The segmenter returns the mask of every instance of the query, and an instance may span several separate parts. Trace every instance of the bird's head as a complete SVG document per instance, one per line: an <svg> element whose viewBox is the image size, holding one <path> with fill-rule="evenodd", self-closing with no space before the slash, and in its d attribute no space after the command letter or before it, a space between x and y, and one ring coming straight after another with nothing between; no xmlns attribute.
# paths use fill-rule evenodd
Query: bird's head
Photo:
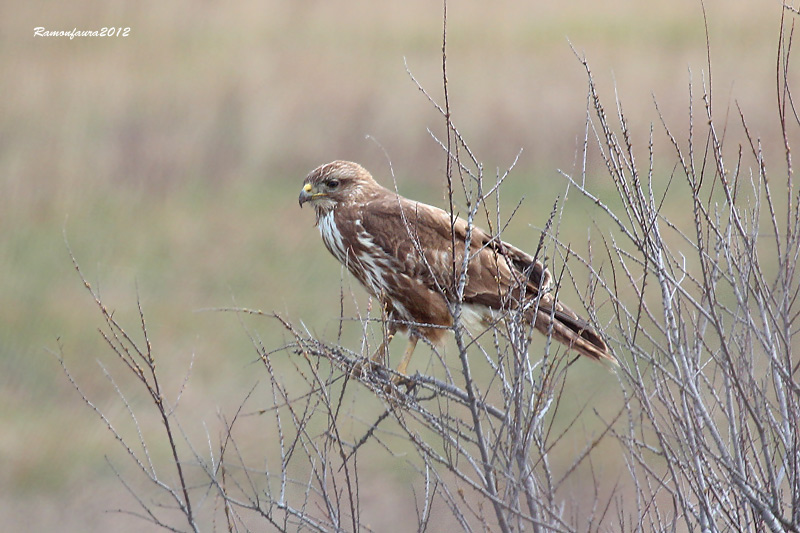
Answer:
<svg viewBox="0 0 800 533"><path fill-rule="evenodd" d="M299 203L302 208L304 203L309 202L314 206L318 217L331 211L338 205L348 202L354 202L363 201L365 193L379 186L374 180L368 171L356 163L345 161L335 161L320 166L311 172L305 179L299 197Z"/></svg>

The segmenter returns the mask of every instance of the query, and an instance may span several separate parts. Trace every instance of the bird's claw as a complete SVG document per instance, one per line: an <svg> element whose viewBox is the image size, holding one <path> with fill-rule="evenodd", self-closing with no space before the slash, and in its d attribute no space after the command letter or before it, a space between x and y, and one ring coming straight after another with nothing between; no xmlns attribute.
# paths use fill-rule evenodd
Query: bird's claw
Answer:
<svg viewBox="0 0 800 533"><path fill-rule="evenodd" d="M406 392L410 391L415 387L416 383L413 378L402 374L397 373L392 376L391 381L394 386L397 387L406 386Z"/></svg>
<svg viewBox="0 0 800 533"><path fill-rule="evenodd" d="M350 371L351 377L364 378L370 373L378 371L379 366L378 364L368 359L364 358L356 362L352 367Z"/></svg>

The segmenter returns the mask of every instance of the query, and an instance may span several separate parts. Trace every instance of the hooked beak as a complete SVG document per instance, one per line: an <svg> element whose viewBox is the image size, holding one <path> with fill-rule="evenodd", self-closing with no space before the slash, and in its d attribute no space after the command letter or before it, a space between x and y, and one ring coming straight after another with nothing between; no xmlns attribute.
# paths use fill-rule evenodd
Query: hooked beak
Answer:
<svg viewBox="0 0 800 533"><path fill-rule="evenodd" d="M313 189L311 183L306 183L303 187L299 196L299 204L301 208L305 202L312 200L313 196L312 191Z"/></svg>
<svg viewBox="0 0 800 533"><path fill-rule="evenodd" d="M311 183L306 183L303 187L299 196L299 204L302 209L303 204L309 201L313 201L321 197L327 197L329 194L322 192L317 192L314 188Z"/></svg>

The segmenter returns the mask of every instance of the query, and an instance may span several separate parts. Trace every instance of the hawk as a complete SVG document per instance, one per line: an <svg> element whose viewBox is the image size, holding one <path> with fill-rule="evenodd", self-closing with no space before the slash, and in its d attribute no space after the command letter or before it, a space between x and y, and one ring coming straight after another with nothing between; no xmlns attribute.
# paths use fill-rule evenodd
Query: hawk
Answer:
<svg viewBox="0 0 800 533"><path fill-rule="evenodd" d="M418 340L422 337L435 344L440 343L454 323L450 305L457 297L456 283L463 264L468 225L463 218L455 218L452 227L450 214L442 209L407 199L377 183L366 169L353 162L336 161L317 167L305 178L299 198L299 205L309 203L315 207L316 222L326 247L360 282L371 295L380 301L386 312L388 334L372 358L375 362L388 353L388 344L397 331L408 333L409 344L397 369L398 374L404 375ZM540 262L521 250L473 226L469 243L467 273L462 299L462 321L470 330L495 323L514 310L520 310L527 323L581 354L595 360L616 361L605 342L586 320L556 300L547 289L551 286L551 274Z"/></svg>

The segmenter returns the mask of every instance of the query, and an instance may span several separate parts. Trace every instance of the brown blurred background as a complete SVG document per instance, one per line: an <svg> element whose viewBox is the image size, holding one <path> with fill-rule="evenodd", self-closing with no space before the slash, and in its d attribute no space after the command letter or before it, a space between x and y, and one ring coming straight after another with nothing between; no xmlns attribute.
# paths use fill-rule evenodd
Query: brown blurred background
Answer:
<svg viewBox="0 0 800 533"><path fill-rule="evenodd" d="M60 351L86 393L115 420L125 420L124 409L98 364L123 377L96 330L103 322L70 263L64 234L87 276L119 319L135 332L137 289L170 390L178 390L192 356L195 362L181 409L189 434L219 433L218 412L230 413L263 375L248 337L235 315L199 310L236 305L278 312L325 338L335 339L342 272L320 243L311 212L296 207L300 181L311 168L333 159L358 160L389 185L388 153L402 194L444 207L443 154L427 130L441 135L444 121L410 79L405 65L436 101L441 101L441 3L416 0L405 2L170 2L25 2L0 8L0 378L0 530L139 531L144 523L108 510L136 507L105 460L126 471L129 461L107 430L68 383L53 354ZM608 106L618 92L644 162L649 128L657 119L653 97L678 136L687 132L688 80L693 80L696 95L707 76L704 22L699 1L450 2L448 26L449 87L454 120L491 176L524 151L504 194L509 207L526 198L506 238L532 249L556 196L565 194L565 183L555 169L573 170L584 132L587 87L585 74L568 43L587 55ZM717 119L738 129L737 101L774 162L782 164L776 116L775 71L781 3L758 0L706 0ZM591 205L573 195L566 206L561 239L585 247ZM33 37L34 27L58 30L131 27L129 37ZM261 319L250 323L266 347L279 347L287 339L277 323ZM407 511L374 494L369 504L386 511L371 522L379 531ZM614 380L577 372L587 392L601 399ZM598 167L590 167L589 179L599 194L613 190ZM146 410L146 397L130 387L131 404ZM269 435L254 434L252 446L269 450ZM666 138L656 124L657 149L668 152ZM142 425L158 428L143 415Z"/></svg>

